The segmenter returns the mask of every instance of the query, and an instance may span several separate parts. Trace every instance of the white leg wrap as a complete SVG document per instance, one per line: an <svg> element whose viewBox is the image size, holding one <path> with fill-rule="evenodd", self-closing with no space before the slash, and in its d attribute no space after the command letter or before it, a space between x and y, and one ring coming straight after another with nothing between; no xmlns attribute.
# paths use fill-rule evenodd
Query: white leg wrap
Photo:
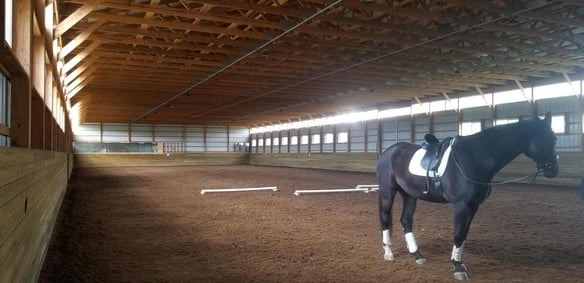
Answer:
<svg viewBox="0 0 584 283"><path fill-rule="evenodd" d="M452 255L451 256L451 260L456 260L454 261L462 262L462 257L464 246L464 241L463 244L458 248L457 249L455 245L453 245Z"/></svg>
<svg viewBox="0 0 584 283"><path fill-rule="evenodd" d="M391 243L390 234L388 229L382 231L383 246L384 252L384 260L394 260L394 256L391 249Z"/></svg>
<svg viewBox="0 0 584 283"><path fill-rule="evenodd" d="M404 234L407 246L407 247L410 253L413 253L417 251L418 247L413 233L411 232Z"/></svg>
<svg viewBox="0 0 584 283"><path fill-rule="evenodd" d="M385 230L383 230L382 233L383 244L386 245L387 245L391 246L391 242L389 230L387 229Z"/></svg>

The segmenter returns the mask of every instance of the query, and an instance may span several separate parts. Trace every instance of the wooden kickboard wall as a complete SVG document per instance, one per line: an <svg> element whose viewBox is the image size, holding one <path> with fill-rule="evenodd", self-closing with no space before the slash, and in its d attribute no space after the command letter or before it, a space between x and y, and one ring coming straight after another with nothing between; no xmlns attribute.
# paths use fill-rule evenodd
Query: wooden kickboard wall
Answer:
<svg viewBox="0 0 584 283"><path fill-rule="evenodd" d="M70 162L71 156L66 153L59 152L16 148L0 148L0 282L36 282L38 278L50 240L52 231L66 190L69 175L72 167Z"/></svg>
<svg viewBox="0 0 584 283"><path fill-rule="evenodd" d="M98 167L133 166L178 166L201 165L245 165L249 164L249 154L240 152L231 152L227 153L219 152L216 153L210 152L204 153L170 153L169 155L163 154L149 154L127 153L82 153L74 154L74 163L76 168Z"/></svg>

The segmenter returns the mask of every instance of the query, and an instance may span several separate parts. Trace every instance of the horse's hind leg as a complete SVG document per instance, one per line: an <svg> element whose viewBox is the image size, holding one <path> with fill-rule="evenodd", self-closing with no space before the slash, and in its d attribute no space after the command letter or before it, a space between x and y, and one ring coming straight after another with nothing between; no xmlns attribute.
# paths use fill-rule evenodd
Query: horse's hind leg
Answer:
<svg viewBox="0 0 584 283"><path fill-rule="evenodd" d="M382 233L382 241L384 252L384 260L394 260L394 256L391 249L391 241L392 219L392 208L396 191L394 188L382 189L382 185L380 183L379 198L379 207L380 221Z"/></svg>
<svg viewBox="0 0 584 283"><path fill-rule="evenodd" d="M401 221L408 250L411 254L415 256L415 260L417 264L423 264L426 262L426 258L422 255L418 248L413 231L413 216L415 212L417 203L417 199L408 195L406 192L400 191L403 201L403 208L402 212Z"/></svg>

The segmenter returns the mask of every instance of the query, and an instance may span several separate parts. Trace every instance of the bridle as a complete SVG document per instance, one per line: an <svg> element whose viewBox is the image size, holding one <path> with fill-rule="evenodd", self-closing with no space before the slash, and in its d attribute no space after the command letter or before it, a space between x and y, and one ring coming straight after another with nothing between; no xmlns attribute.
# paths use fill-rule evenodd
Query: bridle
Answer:
<svg viewBox="0 0 584 283"><path fill-rule="evenodd" d="M454 154L451 154L455 164L465 179L472 183L482 185L501 185L516 182L527 178L530 176L525 176L518 178L506 181L498 182L482 182L476 181L467 176L462 168L456 159ZM530 183L534 183L533 182L540 172L542 172L548 169L552 169L554 165L554 160L557 164L557 160L559 159L559 155L556 153L551 161L538 162L536 165L536 171L531 179Z"/></svg>
<svg viewBox="0 0 584 283"><path fill-rule="evenodd" d="M552 159L547 161L537 163L536 168L536 172L533 177L531 181L532 183L536 177L537 177L539 173L549 169L552 169L555 162L557 165L557 160L559 159L559 155L556 153Z"/></svg>

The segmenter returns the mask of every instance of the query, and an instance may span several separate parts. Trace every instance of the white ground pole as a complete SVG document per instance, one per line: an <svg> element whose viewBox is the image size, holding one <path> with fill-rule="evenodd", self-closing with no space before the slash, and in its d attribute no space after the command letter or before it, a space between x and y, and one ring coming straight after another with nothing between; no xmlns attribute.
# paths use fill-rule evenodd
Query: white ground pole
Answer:
<svg viewBox="0 0 584 283"><path fill-rule="evenodd" d="M368 188L369 190L365 192L367 193L373 191L378 191L379 187L379 185L358 185L354 188Z"/></svg>
<svg viewBox="0 0 584 283"><path fill-rule="evenodd" d="M205 189L201 190L201 194L203 195L206 193L212 193L229 192L233 192L252 191L271 190L275 192L277 191L277 187L275 186L271 186L273 187L265 187L247 188L243 188L223 189Z"/></svg>
<svg viewBox="0 0 584 283"><path fill-rule="evenodd" d="M378 185L358 185L354 188L346 189L326 189L304 190L295 190L294 195L298 196L301 194L305 194L324 193L328 193L349 192L363 192L367 193L371 191L375 191L378 189Z"/></svg>

